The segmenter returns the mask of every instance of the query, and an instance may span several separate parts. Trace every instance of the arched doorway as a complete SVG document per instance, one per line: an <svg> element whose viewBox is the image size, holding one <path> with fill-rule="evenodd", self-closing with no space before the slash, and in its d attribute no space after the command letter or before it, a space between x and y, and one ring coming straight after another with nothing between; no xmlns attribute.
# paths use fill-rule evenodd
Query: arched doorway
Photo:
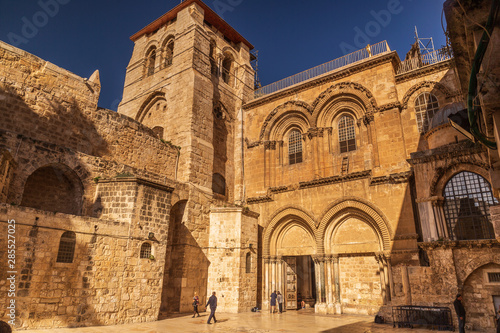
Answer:
<svg viewBox="0 0 500 333"><path fill-rule="evenodd" d="M77 174L67 166L62 164L50 164L34 171L28 178L25 184L21 204L21 206L25 206L53 212L59 212L68 214L79 215L83 214L82 213L83 186Z"/></svg>
<svg viewBox="0 0 500 333"><path fill-rule="evenodd" d="M383 244L380 234L369 217L363 212L352 209L347 209L332 219L326 231L324 239L326 258L333 258L327 265L331 265L333 280L331 292L327 283L327 304L336 303L342 313L375 314L384 303L384 299L388 294L388 278L384 275L389 273L387 267L384 268Z"/></svg>
<svg viewBox="0 0 500 333"><path fill-rule="evenodd" d="M496 326L495 322L496 312L499 308L500 304L500 264L490 262L474 270L465 280L462 293L464 306L467 314L467 320L475 329L480 328L484 330L488 329L493 330Z"/></svg>
<svg viewBox="0 0 500 333"><path fill-rule="evenodd" d="M295 209L288 209L277 215L266 229L264 240L264 300L263 305L268 307L270 294L274 291L280 291L284 296L284 308L288 310L298 309L303 301L313 307L317 301L317 289L316 266L317 246L314 233L314 224L311 218L304 213Z"/></svg>

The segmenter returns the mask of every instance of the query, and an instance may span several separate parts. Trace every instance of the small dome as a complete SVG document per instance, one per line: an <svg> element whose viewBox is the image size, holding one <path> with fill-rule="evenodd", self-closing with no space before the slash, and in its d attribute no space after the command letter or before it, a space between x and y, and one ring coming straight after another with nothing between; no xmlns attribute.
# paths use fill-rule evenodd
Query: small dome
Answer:
<svg viewBox="0 0 500 333"><path fill-rule="evenodd" d="M465 104L462 102L456 102L448 104L442 108L433 116L429 130L448 123L449 122L448 117L450 115L455 114L460 111L460 110L465 109Z"/></svg>

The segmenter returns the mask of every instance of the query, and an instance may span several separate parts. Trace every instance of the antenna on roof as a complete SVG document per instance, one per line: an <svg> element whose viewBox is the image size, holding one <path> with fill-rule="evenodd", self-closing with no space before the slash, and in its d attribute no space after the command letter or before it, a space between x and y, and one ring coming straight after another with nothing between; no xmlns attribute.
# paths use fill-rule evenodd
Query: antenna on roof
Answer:
<svg viewBox="0 0 500 333"><path fill-rule="evenodd" d="M422 38L418 36L418 33L416 25L415 27L415 38L420 50L420 53L423 55L435 51L434 46L433 39L432 37L428 38Z"/></svg>

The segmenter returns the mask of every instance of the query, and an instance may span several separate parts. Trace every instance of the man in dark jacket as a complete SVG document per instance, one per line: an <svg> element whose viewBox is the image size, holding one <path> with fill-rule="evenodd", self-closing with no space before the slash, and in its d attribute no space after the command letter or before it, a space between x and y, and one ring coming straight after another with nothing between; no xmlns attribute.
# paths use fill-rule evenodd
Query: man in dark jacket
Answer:
<svg viewBox="0 0 500 333"><path fill-rule="evenodd" d="M462 303L462 298L461 294L457 294L456 298L454 302L454 306L457 314L459 325L459 333L465 333L465 328L466 312L464 307Z"/></svg>
<svg viewBox="0 0 500 333"><path fill-rule="evenodd" d="M211 312L207 322L207 324L211 324L211 322L212 316L215 324L217 321L215 316L215 312L217 307L217 301L216 292L213 292L212 296L209 299L206 305L206 309L210 304L210 308Z"/></svg>

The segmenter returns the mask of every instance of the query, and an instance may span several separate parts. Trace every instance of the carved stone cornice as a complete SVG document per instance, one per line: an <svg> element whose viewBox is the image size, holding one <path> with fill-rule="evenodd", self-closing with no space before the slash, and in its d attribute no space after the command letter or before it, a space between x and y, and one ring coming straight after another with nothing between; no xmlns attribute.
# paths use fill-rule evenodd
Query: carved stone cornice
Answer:
<svg viewBox="0 0 500 333"><path fill-rule="evenodd" d="M385 184L393 184L404 183L408 182L408 181L412 174L412 171L405 171L407 172L396 173L385 176L373 177L370 181L370 186Z"/></svg>
<svg viewBox="0 0 500 333"><path fill-rule="evenodd" d="M397 108L398 108L400 112L402 110L402 106L400 102L392 102L394 103L390 103L379 106L376 110L376 112L383 112L389 110L391 110Z"/></svg>
<svg viewBox="0 0 500 333"><path fill-rule="evenodd" d="M410 165L414 166L414 165L443 160L448 160L455 159L460 162L467 163L471 163L473 160L470 155L486 152L486 148L480 144L476 144L468 140L466 140L458 143L450 144L433 149L419 152L411 153L411 158L407 160ZM487 170L490 167L485 163L481 163Z"/></svg>
<svg viewBox="0 0 500 333"><path fill-rule="evenodd" d="M425 66L419 68L402 74L395 75L396 83L400 83L406 81L420 77L421 77L453 67L453 58L434 64Z"/></svg>
<svg viewBox="0 0 500 333"><path fill-rule="evenodd" d="M404 234L396 235L394 238L395 241L401 240L405 240L418 239L419 235L415 233L411 234Z"/></svg>
<svg viewBox="0 0 500 333"><path fill-rule="evenodd" d="M322 186L328 185L345 181L350 181L364 178L368 178L371 174L371 170L367 170L359 172L353 173L341 176L335 176L324 178L312 180L313 181L301 182L299 184L299 188L302 189L313 187Z"/></svg>
<svg viewBox="0 0 500 333"><path fill-rule="evenodd" d="M251 204L256 204L261 203L274 201L271 197L267 195L264 195L262 196L247 198L246 203L250 205Z"/></svg>
<svg viewBox="0 0 500 333"><path fill-rule="evenodd" d="M276 187L271 187L267 190L271 193L274 194L286 192L294 190L291 186L280 186Z"/></svg>
<svg viewBox="0 0 500 333"><path fill-rule="evenodd" d="M246 110L268 103L274 100L294 95L304 90L323 84L339 80L343 78L348 77L365 70L373 68L381 64L389 62L396 62L396 52L394 51L383 55L376 56L366 59L367 60L339 70L332 71L332 74L326 74L281 90L255 99L247 104L243 105L243 109Z"/></svg>
<svg viewBox="0 0 500 333"><path fill-rule="evenodd" d="M275 150L276 148L276 141L264 141L264 149L267 150Z"/></svg>
<svg viewBox="0 0 500 333"><path fill-rule="evenodd" d="M483 239L479 240L463 240L457 241L447 240L427 242L422 242L418 243L419 247L427 251L437 250L441 250L457 248L466 248L470 249L475 248L481 248L485 247L487 248L496 247L500 247L499 241L495 239Z"/></svg>
<svg viewBox="0 0 500 333"><path fill-rule="evenodd" d="M248 138L245 138L245 142L247 146L247 149L250 149L258 146L262 144L262 141L259 140L259 141L250 142Z"/></svg>
<svg viewBox="0 0 500 333"><path fill-rule="evenodd" d="M323 135L325 128L317 127L312 127L314 128L309 128L308 132L306 133L308 138L311 139L314 137L323 137Z"/></svg>

